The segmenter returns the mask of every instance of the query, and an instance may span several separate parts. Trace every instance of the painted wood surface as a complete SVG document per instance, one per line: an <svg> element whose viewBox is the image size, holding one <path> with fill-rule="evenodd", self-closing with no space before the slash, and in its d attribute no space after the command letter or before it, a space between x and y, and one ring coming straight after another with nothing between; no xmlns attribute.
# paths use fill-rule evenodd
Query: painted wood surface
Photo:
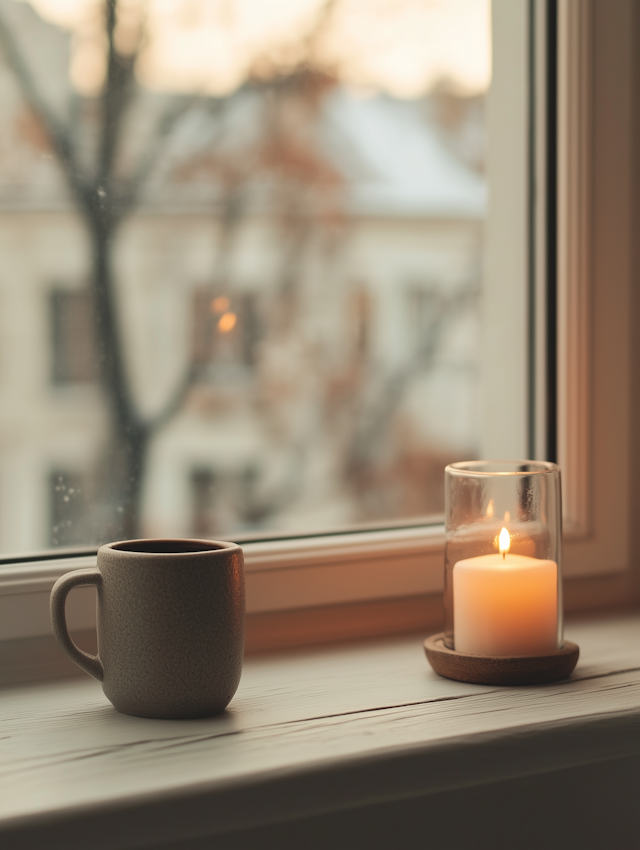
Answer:
<svg viewBox="0 0 640 850"><path fill-rule="evenodd" d="M0 846L4 849L37 845L37 836L59 836L61 846L103 848L150 846L157 840L174 841L339 809L594 763L640 754L640 617L628 617L568 627L566 636L581 645L581 659L571 679L554 685L504 688L465 684L439 678L425 662L421 637L254 659L246 664L240 688L228 710L220 718L192 721L149 720L117 714L90 678L0 690Z"/></svg>

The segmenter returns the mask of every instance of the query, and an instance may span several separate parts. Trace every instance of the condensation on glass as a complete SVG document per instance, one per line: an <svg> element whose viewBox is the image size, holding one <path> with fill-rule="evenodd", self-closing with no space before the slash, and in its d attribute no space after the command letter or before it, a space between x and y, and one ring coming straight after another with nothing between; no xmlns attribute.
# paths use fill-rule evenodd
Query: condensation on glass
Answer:
<svg viewBox="0 0 640 850"><path fill-rule="evenodd" d="M486 656L517 656L542 654L554 651L562 646L562 613L561 550L562 535L560 470L555 464L535 461L477 461L450 464L445 471L445 642L448 647L467 654Z"/></svg>
<svg viewBox="0 0 640 850"><path fill-rule="evenodd" d="M486 199L484 105L490 75L489 0L364 3L354 0L188 2L0 0L0 352L0 552L88 544L136 536L234 536L249 532L307 532L443 514L442 469L450 460L478 456L478 306Z"/></svg>

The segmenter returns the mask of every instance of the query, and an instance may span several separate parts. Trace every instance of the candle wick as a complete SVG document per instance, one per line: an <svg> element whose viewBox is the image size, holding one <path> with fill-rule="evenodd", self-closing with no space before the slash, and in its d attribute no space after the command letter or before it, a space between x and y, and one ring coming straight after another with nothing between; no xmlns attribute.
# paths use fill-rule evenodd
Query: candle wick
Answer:
<svg viewBox="0 0 640 850"><path fill-rule="evenodd" d="M503 557L503 561L505 560L506 556L506 552L504 552L502 553Z"/></svg>

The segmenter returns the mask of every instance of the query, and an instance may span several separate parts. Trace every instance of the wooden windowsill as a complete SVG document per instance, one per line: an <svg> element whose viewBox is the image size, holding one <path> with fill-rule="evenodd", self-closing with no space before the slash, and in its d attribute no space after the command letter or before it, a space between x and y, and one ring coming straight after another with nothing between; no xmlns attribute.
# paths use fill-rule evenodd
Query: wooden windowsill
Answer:
<svg viewBox="0 0 640 850"><path fill-rule="evenodd" d="M635 788L640 761L640 615L626 615L568 627L566 636L581 644L581 660L572 678L565 683L524 688L503 688L467 685L438 678L427 665L419 636L248 659L238 693L223 716L200 721L154 721L120 715L109 705L96 682L87 678L11 688L0 691L0 845L3 849L57 847L99 850L142 847L180 848L277 846L361 846L349 830L355 829L366 846L385 846L385 826L398 822L411 830L428 817L435 835L449 804L473 806L491 791L506 802L501 822L506 824L531 793L569 802L572 794L599 794L598 812L622 799L620 789ZM470 828L468 818L458 817L449 824L450 837ZM510 846L530 847L525 839ZM515 803L507 801L520 788Z"/></svg>

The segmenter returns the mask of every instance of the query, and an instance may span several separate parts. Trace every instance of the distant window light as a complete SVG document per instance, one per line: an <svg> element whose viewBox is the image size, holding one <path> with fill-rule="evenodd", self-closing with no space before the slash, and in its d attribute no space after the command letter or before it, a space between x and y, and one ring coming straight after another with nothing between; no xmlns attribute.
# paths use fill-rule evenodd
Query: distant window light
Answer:
<svg viewBox="0 0 640 850"><path fill-rule="evenodd" d="M191 349L192 361L198 366L205 366L215 362L222 355L248 367L255 367L257 360L257 348L263 332L258 294L250 292L237 294L232 300L225 296L212 297L206 290L195 290L192 299L192 320Z"/></svg>

